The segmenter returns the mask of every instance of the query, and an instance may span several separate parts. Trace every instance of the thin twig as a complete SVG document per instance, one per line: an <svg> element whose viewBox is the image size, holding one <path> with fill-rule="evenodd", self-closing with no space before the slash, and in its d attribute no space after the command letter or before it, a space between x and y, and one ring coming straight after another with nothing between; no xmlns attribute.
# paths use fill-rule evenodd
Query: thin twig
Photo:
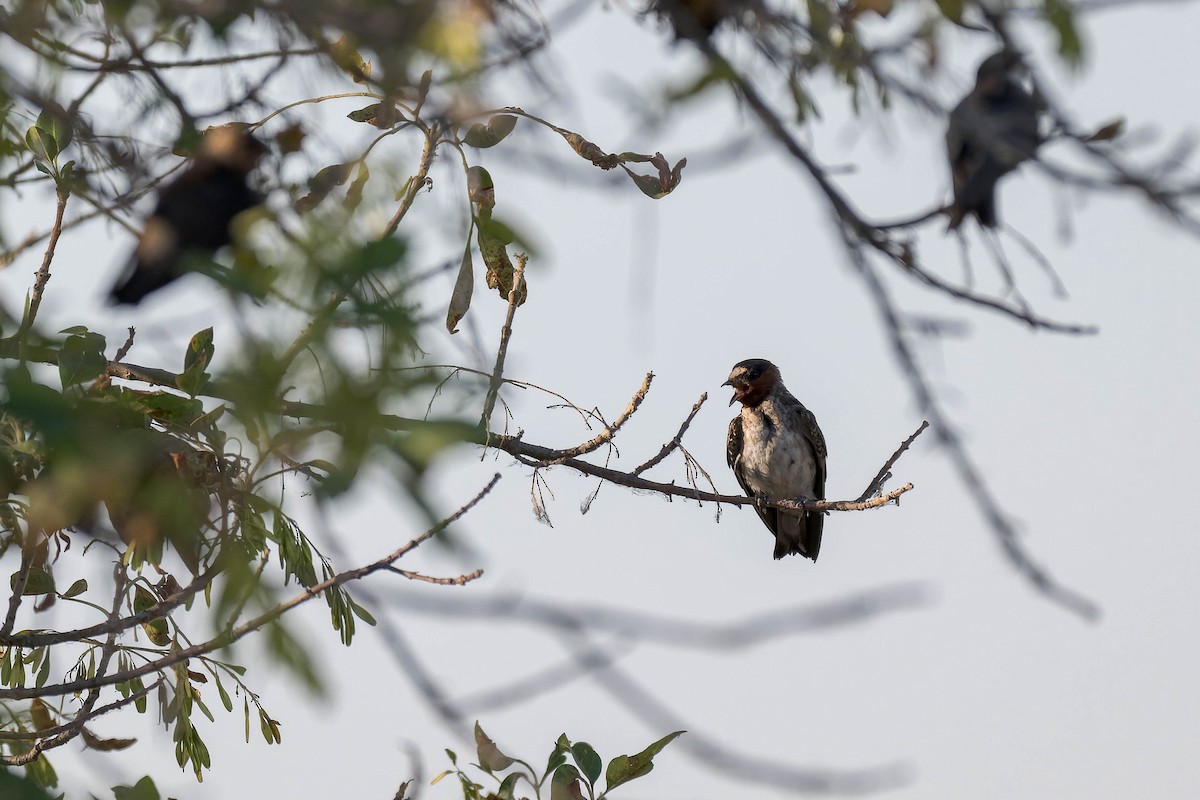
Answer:
<svg viewBox="0 0 1200 800"><path fill-rule="evenodd" d="M692 421L707 398L707 393L703 393L695 404L672 440L663 446L659 453L634 469L631 474L636 477L659 463L664 459L681 444L682 438Z"/></svg>
<svg viewBox="0 0 1200 800"><path fill-rule="evenodd" d="M916 439L929 425L928 421L923 421L916 431L908 437L885 463L863 493L859 496L858 501L864 501L880 492L884 484L890 475L891 467Z"/></svg>
<svg viewBox="0 0 1200 800"><path fill-rule="evenodd" d="M505 320L501 328L500 337L494 368L492 372L481 418L481 425L486 428L489 424L503 379L503 372L508 346L512 333L512 327L516 311L526 295L524 273L528 258L526 254L520 253L515 256L517 261L508 298L508 306Z"/></svg>

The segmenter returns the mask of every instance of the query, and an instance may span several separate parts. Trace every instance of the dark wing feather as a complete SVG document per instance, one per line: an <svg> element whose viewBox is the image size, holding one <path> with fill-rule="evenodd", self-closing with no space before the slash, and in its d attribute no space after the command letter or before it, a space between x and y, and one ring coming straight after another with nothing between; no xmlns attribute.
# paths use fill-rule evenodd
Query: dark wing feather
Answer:
<svg viewBox="0 0 1200 800"><path fill-rule="evenodd" d="M797 403L797 414L803 435L813 450L815 469L813 492L816 499L825 499L827 448L824 436L817 423L815 415L801 404ZM804 544L805 550L804 554L815 562L819 552L823 532L824 514L820 512L806 512L805 517Z"/></svg>
<svg viewBox="0 0 1200 800"><path fill-rule="evenodd" d="M734 417L730 422L727 435L727 461L744 493L750 497L755 497L756 493L752 490L745 479L740 462L740 457L743 445L743 431L741 415ZM755 510L763 522L774 535L777 531L777 509L760 507L755 505ZM824 458L821 462L822 473L821 482L823 487Z"/></svg>

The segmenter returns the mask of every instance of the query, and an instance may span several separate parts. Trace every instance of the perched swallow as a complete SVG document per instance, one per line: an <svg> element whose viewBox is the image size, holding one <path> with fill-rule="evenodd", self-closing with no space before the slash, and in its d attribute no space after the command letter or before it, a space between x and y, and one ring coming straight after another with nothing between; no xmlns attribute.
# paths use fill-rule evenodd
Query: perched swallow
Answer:
<svg viewBox="0 0 1200 800"><path fill-rule="evenodd" d="M1039 131L1039 117L1044 105L1018 80L1017 74L1025 66L1018 52L1003 50L986 58L978 68L975 87L950 113L946 142L953 183L954 202L950 210L950 230L957 229L967 214L973 215L983 227L994 228L997 224L995 189L998 180L1026 160L1033 159L1042 140Z"/></svg>
<svg viewBox="0 0 1200 800"><path fill-rule="evenodd" d="M234 123L208 129L192 164L175 180L160 191L156 208L146 222L137 247L124 273L109 293L110 300L120 304L137 304L148 294L167 285L187 272L188 256L198 253L207 256L231 242L230 224L237 215L259 204L262 198L247 185L247 176L254 169L265 150L264 146L250 134L244 124Z"/></svg>
<svg viewBox="0 0 1200 800"><path fill-rule="evenodd" d="M730 401L742 403L741 413L730 421L727 438L727 462L747 496L774 499L825 499L826 462L827 452L825 440L814 415L787 390L775 365L763 359L748 359L735 365L724 385L733 386L734 394ZM800 554L815 561L818 555L823 531L823 514L819 512L796 512L755 506L757 513L776 538L774 559L791 554Z"/></svg>

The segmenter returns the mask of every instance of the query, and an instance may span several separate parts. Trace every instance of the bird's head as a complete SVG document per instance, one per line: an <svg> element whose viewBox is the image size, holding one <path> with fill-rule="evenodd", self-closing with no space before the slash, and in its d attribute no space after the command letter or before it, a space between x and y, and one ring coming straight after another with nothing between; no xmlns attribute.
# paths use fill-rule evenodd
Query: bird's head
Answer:
<svg viewBox="0 0 1200 800"><path fill-rule="evenodd" d="M198 156L200 160L238 172L247 174L254 169L266 151L266 147L251 132L250 126L245 123L229 123L212 127L206 130L201 141Z"/></svg>
<svg viewBox="0 0 1200 800"><path fill-rule="evenodd" d="M1004 86L1026 68L1026 64L1021 53L1010 49L1003 49L985 58L978 68L976 79L976 92L985 95L990 95L1002 90Z"/></svg>
<svg viewBox="0 0 1200 800"><path fill-rule="evenodd" d="M724 386L732 386L734 393L729 405L737 401L750 408L757 407L780 380L780 372L774 364L764 359L748 359L735 364Z"/></svg>

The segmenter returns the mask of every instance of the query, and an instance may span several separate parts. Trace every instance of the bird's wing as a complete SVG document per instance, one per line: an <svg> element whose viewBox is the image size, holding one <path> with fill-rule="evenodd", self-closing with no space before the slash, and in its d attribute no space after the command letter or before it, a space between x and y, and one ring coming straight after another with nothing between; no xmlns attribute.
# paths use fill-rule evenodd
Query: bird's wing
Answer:
<svg viewBox="0 0 1200 800"><path fill-rule="evenodd" d="M730 421L727 436L727 464L732 470L746 496L755 497L757 493L751 488L746 480L741 466L740 457L743 445L743 433L742 420L740 414ZM772 533L777 532L777 509L771 508L764 508L754 505L755 510L763 522ZM823 462L822 458L822 487L823 485Z"/></svg>
<svg viewBox="0 0 1200 800"><path fill-rule="evenodd" d="M825 499L825 493L827 447L823 434L818 425L815 416L806 407L798 403L797 413L801 429L805 438L812 447L815 458L816 472L814 484L818 499Z"/></svg>

